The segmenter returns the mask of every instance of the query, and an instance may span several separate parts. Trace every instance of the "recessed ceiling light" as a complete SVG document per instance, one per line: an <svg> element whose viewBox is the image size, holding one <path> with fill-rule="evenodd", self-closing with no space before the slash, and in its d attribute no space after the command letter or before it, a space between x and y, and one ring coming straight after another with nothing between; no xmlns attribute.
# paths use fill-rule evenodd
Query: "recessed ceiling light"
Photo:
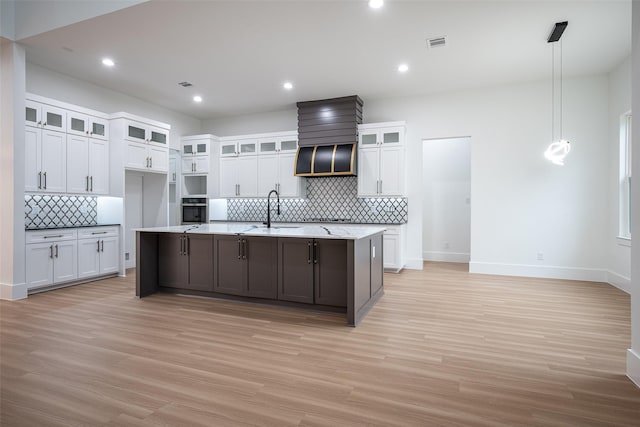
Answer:
<svg viewBox="0 0 640 427"><path fill-rule="evenodd" d="M407 64L400 64L398 67L398 72L403 73L407 72L409 68Z"/></svg>
<svg viewBox="0 0 640 427"><path fill-rule="evenodd" d="M115 64L115 63L112 59L108 58L103 58L102 60L102 64L109 67L113 67Z"/></svg>
<svg viewBox="0 0 640 427"><path fill-rule="evenodd" d="M198 103L202 102L203 98L201 96L197 95L193 97L193 101L197 103Z"/></svg>
<svg viewBox="0 0 640 427"><path fill-rule="evenodd" d="M285 82L283 85L284 89L289 90L293 89L293 84L290 82Z"/></svg>
<svg viewBox="0 0 640 427"><path fill-rule="evenodd" d="M383 6L384 2L383 0L369 0L369 7L376 9L380 8Z"/></svg>

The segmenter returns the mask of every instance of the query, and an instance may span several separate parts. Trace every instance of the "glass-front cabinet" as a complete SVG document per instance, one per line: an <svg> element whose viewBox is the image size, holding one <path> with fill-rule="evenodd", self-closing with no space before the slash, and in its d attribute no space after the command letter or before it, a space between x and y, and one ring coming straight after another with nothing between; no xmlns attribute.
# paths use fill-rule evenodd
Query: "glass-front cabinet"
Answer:
<svg viewBox="0 0 640 427"><path fill-rule="evenodd" d="M168 147L169 134L168 130L163 129L133 121L129 121L126 128L125 140L126 139L132 142L149 143L162 147Z"/></svg>
<svg viewBox="0 0 640 427"><path fill-rule="evenodd" d="M220 145L220 156L223 157L248 156L252 156L257 154L258 150L258 141L255 139L241 139L239 140L221 140Z"/></svg>

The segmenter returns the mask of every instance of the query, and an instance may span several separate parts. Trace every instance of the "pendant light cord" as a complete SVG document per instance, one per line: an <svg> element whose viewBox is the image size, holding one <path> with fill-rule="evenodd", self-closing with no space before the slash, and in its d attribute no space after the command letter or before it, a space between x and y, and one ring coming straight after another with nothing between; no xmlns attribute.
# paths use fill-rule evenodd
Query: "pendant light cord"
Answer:
<svg viewBox="0 0 640 427"><path fill-rule="evenodd" d="M552 122L551 131L552 133L551 142L555 142L555 43L552 43L552 83L551 87L552 91L552 110L551 108Z"/></svg>

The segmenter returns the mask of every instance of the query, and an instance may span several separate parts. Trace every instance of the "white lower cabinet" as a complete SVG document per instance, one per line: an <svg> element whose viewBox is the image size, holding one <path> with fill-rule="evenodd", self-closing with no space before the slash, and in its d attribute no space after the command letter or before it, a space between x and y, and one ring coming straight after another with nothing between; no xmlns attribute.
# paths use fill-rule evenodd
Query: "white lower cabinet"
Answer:
<svg viewBox="0 0 640 427"><path fill-rule="evenodd" d="M70 281L78 279L77 256L77 233L75 229L67 229L61 230L55 230L37 231L27 232L26 241L26 282L29 289Z"/></svg>
<svg viewBox="0 0 640 427"><path fill-rule="evenodd" d="M59 229L30 231L26 231L26 278L28 289L33 289L46 286L115 273L119 272L119 238L118 227L85 227L77 229Z"/></svg>
<svg viewBox="0 0 640 427"><path fill-rule="evenodd" d="M391 271L398 272L404 268L404 249L406 238L406 225L399 225L395 226L389 225L383 235L383 264L385 269Z"/></svg>
<svg viewBox="0 0 640 427"><path fill-rule="evenodd" d="M80 229L78 233L78 278L84 278L118 272L119 268L118 253L119 240L117 227L93 227Z"/></svg>

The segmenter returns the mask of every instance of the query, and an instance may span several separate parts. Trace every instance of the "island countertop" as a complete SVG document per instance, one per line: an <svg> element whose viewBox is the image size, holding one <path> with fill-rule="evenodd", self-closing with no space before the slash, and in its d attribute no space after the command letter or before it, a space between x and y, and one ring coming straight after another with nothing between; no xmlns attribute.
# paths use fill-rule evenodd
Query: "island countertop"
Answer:
<svg viewBox="0 0 640 427"><path fill-rule="evenodd" d="M224 235L235 235L281 237L326 239L359 240L385 231L385 227L375 226L362 226L356 227L352 226L334 225L327 226L321 225L289 225L273 224L271 228L261 225L230 223L217 223L213 224L207 224L172 226L144 228L135 229L134 231L157 233L215 234Z"/></svg>

